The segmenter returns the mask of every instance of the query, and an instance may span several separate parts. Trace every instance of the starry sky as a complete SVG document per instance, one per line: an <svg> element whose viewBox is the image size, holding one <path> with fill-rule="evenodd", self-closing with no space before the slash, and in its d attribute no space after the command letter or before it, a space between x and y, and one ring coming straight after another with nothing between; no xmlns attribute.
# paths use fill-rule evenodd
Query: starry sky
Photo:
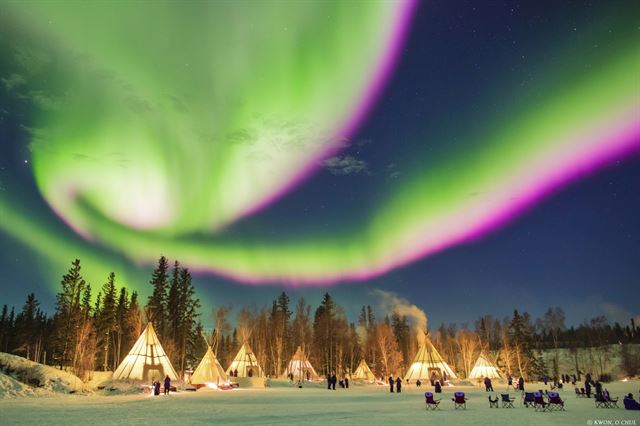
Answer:
<svg viewBox="0 0 640 426"><path fill-rule="evenodd" d="M0 303L21 305L26 293L34 290L46 309L52 309L59 280L73 258L81 258L86 276L97 289L113 269L119 283L147 295L153 262L162 254L190 268L205 312L221 304L265 306L282 290L316 304L328 289L354 320L361 304L383 305L380 295L389 291L425 310L431 324L445 322L471 323L486 312L501 318L517 308L539 315L549 306L563 306L572 325L601 314L621 323L639 314L636 298L640 267L640 11L638 2L419 2L335 2L148 3L4 2L0 7Z"/></svg>

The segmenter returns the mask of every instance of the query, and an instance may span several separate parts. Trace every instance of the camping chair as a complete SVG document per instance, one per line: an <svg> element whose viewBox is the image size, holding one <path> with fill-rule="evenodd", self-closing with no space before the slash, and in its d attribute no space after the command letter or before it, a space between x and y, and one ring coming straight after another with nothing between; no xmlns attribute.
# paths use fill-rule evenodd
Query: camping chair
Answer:
<svg viewBox="0 0 640 426"><path fill-rule="evenodd" d="M548 404L549 410L553 410L564 411L564 401L562 400L557 392L549 392L548 395Z"/></svg>
<svg viewBox="0 0 640 426"><path fill-rule="evenodd" d="M523 401L523 405L524 403L525 407L529 407L534 406L535 399L534 398L534 394L530 392L525 392L524 394Z"/></svg>
<svg viewBox="0 0 640 426"><path fill-rule="evenodd" d="M549 410L549 408L548 403L544 401L542 394L539 392L535 392L533 393L534 399L534 407L535 411L545 411Z"/></svg>
<svg viewBox="0 0 640 426"><path fill-rule="evenodd" d="M439 408L440 399L436 400L435 401L434 396L432 392L425 392L424 396L425 396L426 409L429 410L434 410Z"/></svg>
<svg viewBox="0 0 640 426"><path fill-rule="evenodd" d="M490 408L498 408L498 403L499 399L497 397L494 399L491 398L491 395L488 396L489 404Z"/></svg>
<svg viewBox="0 0 640 426"><path fill-rule="evenodd" d="M454 398L451 399L454 403L454 408L457 409L459 408L466 409L466 400L464 392L455 392L454 394Z"/></svg>
<svg viewBox="0 0 640 426"><path fill-rule="evenodd" d="M603 394L599 393L594 395L594 399L596 408L610 408L608 401L604 398Z"/></svg>
<svg viewBox="0 0 640 426"><path fill-rule="evenodd" d="M606 399L609 408L619 408L617 404L619 398L616 398L614 399L609 396L604 398Z"/></svg>
<svg viewBox="0 0 640 426"><path fill-rule="evenodd" d="M501 394L502 406L504 408L514 408L513 403L515 400L515 398L510 398L509 394Z"/></svg>

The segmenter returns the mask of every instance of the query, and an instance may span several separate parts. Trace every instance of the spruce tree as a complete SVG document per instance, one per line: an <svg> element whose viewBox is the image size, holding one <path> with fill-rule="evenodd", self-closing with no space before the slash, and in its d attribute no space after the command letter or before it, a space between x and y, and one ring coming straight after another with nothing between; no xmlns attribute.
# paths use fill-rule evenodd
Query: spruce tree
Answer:
<svg viewBox="0 0 640 426"><path fill-rule="evenodd" d="M77 358L76 353L79 329L82 321L82 313L81 298L87 285L81 274L81 267L79 259L75 259L70 269L63 277L61 281L61 290L56 296L56 310L54 318L54 341L53 346L55 358L61 367L65 365L73 364Z"/></svg>
<svg viewBox="0 0 640 426"><path fill-rule="evenodd" d="M102 367L104 371L108 371L111 364L109 354L113 355L111 350L114 344L114 340L113 335L116 330L117 324L116 286L115 285L115 275L112 271L102 288L103 299L98 327L99 342L102 352Z"/></svg>
<svg viewBox="0 0 640 426"><path fill-rule="evenodd" d="M166 294L168 282L168 274L169 266L167 258L163 256L159 260L156 268L152 274L152 278L150 282L153 288L152 294L149 296L146 308L150 311L150 316L149 320L153 322L158 335L161 339L165 337L167 316L166 313Z"/></svg>

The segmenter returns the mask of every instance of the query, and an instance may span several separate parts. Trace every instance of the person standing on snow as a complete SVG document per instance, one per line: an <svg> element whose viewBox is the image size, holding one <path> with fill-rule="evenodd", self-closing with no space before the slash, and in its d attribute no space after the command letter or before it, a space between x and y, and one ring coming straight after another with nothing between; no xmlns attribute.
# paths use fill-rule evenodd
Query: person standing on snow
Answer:
<svg viewBox="0 0 640 426"><path fill-rule="evenodd" d="M164 380L164 394L167 395L168 395L170 391L171 381L170 377L167 374Z"/></svg>
<svg viewBox="0 0 640 426"><path fill-rule="evenodd" d="M394 392L393 388L394 390L394 381L392 376L389 376L388 383L389 381L390 388L390 392L392 393Z"/></svg>

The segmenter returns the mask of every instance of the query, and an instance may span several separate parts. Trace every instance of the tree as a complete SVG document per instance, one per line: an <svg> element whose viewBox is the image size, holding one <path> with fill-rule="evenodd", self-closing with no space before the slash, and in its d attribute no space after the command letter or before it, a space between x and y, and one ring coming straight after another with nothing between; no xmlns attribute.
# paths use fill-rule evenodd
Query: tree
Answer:
<svg viewBox="0 0 640 426"><path fill-rule="evenodd" d="M56 296L56 312L54 318L54 355L61 367L67 365L75 366L78 356L77 350L80 336L84 337L89 335L80 329L83 325L83 315L81 303L81 298L87 285L81 274L81 267L79 259L75 259L70 269L63 277L61 281L61 290Z"/></svg>
<svg viewBox="0 0 640 426"><path fill-rule="evenodd" d="M28 359L37 360L36 348L40 347L41 341L41 337L39 327L39 303L36 299L34 293L30 293L27 298L21 312L16 316L15 323L15 338L17 346L12 351L23 354Z"/></svg>
<svg viewBox="0 0 640 426"><path fill-rule="evenodd" d="M117 305L116 296L115 275L112 271L108 277L102 288L102 304L99 319L97 323L98 342L101 349L103 371L108 371L112 365L109 355L115 352L110 350L115 346L115 340L114 335L117 330Z"/></svg>
<svg viewBox="0 0 640 426"><path fill-rule="evenodd" d="M149 320L153 322L160 339L164 338L165 334L167 321L166 297L166 292L168 280L168 271L169 267L167 257L161 256L155 269L152 274L152 278L150 282L153 288L152 294L148 297L148 301L146 307L150 312L150 316Z"/></svg>
<svg viewBox="0 0 640 426"><path fill-rule="evenodd" d="M559 377L559 362L558 341L560 333L565 330L565 315L563 310L559 306L554 308L549 308L545 313L543 319L543 325L544 331L552 337L554 349L553 371L555 377Z"/></svg>

